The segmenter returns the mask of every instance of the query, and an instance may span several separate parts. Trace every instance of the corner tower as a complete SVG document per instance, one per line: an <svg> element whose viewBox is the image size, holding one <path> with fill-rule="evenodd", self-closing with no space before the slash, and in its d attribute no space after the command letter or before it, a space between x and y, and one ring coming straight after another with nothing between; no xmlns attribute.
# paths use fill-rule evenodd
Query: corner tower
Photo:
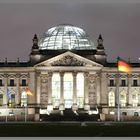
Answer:
<svg viewBox="0 0 140 140"><path fill-rule="evenodd" d="M97 41L98 45L97 46L97 51L95 55L96 61L96 62L100 62L98 63L105 65L106 63L106 58L107 54L106 56L105 51L103 44L103 39L101 34L100 34Z"/></svg>

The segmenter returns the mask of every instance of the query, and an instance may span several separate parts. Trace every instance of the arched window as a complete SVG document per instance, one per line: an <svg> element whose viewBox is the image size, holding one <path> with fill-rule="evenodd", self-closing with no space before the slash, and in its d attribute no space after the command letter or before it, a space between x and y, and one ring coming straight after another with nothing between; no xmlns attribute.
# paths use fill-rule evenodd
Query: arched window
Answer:
<svg viewBox="0 0 140 140"><path fill-rule="evenodd" d="M26 107L27 105L27 95L25 90L23 90L21 94L21 105L22 107Z"/></svg>
<svg viewBox="0 0 140 140"><path fill-rule="evenodd" d="M115 105L115 93L112 91L110 91L108 95L108 103L109 107L114 107Z"/></svg>
<svg viewBox="0 0 140 140"><path fill-rule="evenodd" d="M58 108L60 103L60 77L59 73L53 73L52 80L52 94L53 106L54 108Z"/></svg>
<svg viewBox="0 0 140 140"><path fill-rule="evenodd" d="M77 86L76 84L77 90L77 104L79 108L83 108L84 104L84 77L83 73L78 73L77 76Z"/></svg>
<svg viewBox="0 0 140 140"><path fill-rule="evenodd" d="M121 107L125 107L126 105L126 92L124 90L120 92L120 103Z"/></svg>
<svg viewBox="0 0 140 140"><path fill-rule="evenodd" d="M133 107L137 107L138 105L138 92L135 90L132 94L132 105Z"/></svg>

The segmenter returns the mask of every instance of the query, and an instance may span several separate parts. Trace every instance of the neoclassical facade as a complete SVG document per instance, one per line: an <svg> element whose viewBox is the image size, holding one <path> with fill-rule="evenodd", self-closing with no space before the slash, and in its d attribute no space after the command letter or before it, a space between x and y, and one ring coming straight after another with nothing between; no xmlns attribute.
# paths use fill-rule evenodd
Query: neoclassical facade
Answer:
<svg viewBox="0 0 140 140"><path fill-rule="evenodd" d="M115 116L117 113L118 97L117 92L117 64L112 62L112 63L107 62L107 56L104 49L102 36L100 34L95 44L91 41L88 35L80 28L65 24L61 24L48 30L39 40L36 34L33 39L33 44L30 55L30 60L27 62L22 62L18 60L14 62L7 61L7 58L4 62L0 62L0 116L21 116L26 113L28 116L32 116L35 120L39 120L42 113L48 115L55 111L60 111L62 112L67 109L70 109L74 112L82 110L89 114L94 114L95 108L98 109L98 114L110 114ZM120 114L131 116L139 116L140 110L140 67L138 63L131 63L132 69L132 74L128 75L124 73L119 73L119 85L118 89L120 96ZM29 88L32 92L34 96L26 96L26 88ZM8 89L11 94L10 100L7 95Z"/></svg>

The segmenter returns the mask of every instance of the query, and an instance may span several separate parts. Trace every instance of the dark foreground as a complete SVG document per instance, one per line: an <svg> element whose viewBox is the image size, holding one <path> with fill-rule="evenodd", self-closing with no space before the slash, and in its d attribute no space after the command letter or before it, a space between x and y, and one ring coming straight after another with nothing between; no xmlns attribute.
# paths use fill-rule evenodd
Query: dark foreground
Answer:
<svg viewBox="0 0 140 140"><path fill-rule="evenodd" d="M86 122L86 124L76 123L72 122L68 123L45 123L29 123L25 122L27 123L1 123L0 126L0 137L106 137L130 137L136 137L140 136L140 123L107 123L109 122L103 123L98 122L96 123L92 123Z"/></svg>

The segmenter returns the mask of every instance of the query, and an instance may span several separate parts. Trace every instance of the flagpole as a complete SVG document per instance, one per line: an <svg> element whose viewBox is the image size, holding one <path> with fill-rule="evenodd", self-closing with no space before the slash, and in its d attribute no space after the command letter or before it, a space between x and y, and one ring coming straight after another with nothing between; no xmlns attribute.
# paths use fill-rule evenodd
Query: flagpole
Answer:
<svg viewBox="0 0 140 140"><path fill-rule="evenodd" d="M117 102L118 106L117 104L117 120L120 121L120 100L119 87L119 74L118 65L117 67L117 79L116 88L117 100L118 98ZM117 60L117 64L118 64L119 58L118 56Z"/></svg>

